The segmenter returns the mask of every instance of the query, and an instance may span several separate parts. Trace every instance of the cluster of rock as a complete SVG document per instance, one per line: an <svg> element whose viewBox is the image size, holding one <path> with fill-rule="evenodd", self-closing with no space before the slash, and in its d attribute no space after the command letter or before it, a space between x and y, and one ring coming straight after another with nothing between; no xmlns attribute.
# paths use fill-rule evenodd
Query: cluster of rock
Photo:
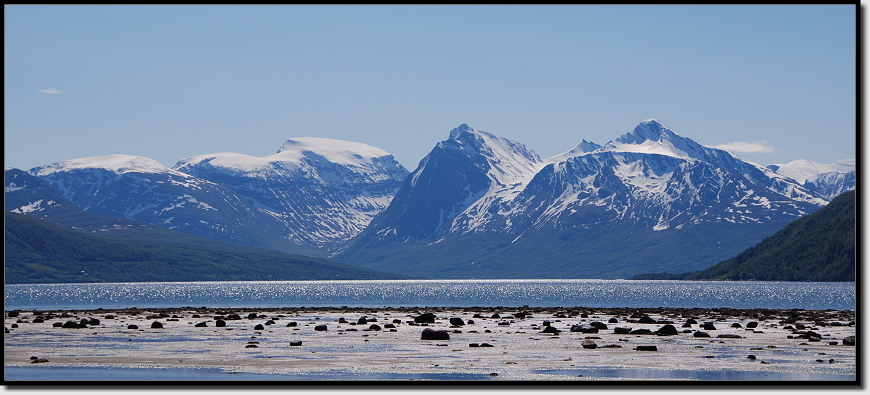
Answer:
<svg viewBox="0 0 870 395"><path fill-rule="evenodd" d="M821 333L825 327L855 326L854 312L812 311L791 310L783 311L764 310L736 311L724 309L648 309L644 310L612 309L591 313L580 310L560 310L528 309L509 314L502 311L473 313L473 319L464 319L452 311L450 316L438 316L439 309L425 312L409 309L406 320L396 318L388 322L380 322L377 317L362 315L350 320L341 316L336 320L339 332L398 330L397 326L404 324L409 327L424 326L420 334L420 341L450 341L452 334L462 333L462 329L475 324L477 319L488 325L509 326L522 321L542 335L557 336L564 332L594 335L609 332L618 335L647 336L669 336L690 335L695 338L712 338L717 331L726 332L714 336L720 339L740 339L745 337L733 332L762 333L760 326L764 322L764 329L773 328L791 331L787 338L812 342L826 341L829 345L856 346L856 335L835 340ZM194 324L195 328L208 328L212 321L216 327L234 328L226 326L228 321L249 321L255 331L262 331L282 320L287 321L285 327L301 330L298 324L282 314L264 315L255 311L244 314L231 311L201 312L187 316L166 313L146 314L136 310L123 311L131 317L140 316L152 321L150 329L162 329L166 325L181 318L201 319L211 316ZM105 314L100 318L91 317L83 318L76 317L74 312L33 312L31 317L22 317L18 311L9 311L6 315L19 321L11 327L16 329L19 323L41 323L59 318L64 320L53 322L52 327L66 329L86 328L106 325L104 321L116 322L115 314ZM596 341L602 337L586 336L578 339L581 349L622 348L619 344L599 345ZM326 323L309 322L315 332L329 332L330 326ZM647 344L634 347L634 351L659 351L659 347ZM494 347L491 343L476 343L467 345L472 348ZM258 341L248 341L244 348L258 348ZM126 329L142 331L137 324L128 324ZM302 347L302 340L289 342L291 347ZM544 315L548 318L528 323L536 315ZM748 360L757 361L756 355L748 355ZM735 318L747 318L741 322L734 322ZM468 333L478 333L474 326ZM485 333L492 333L484 325Z"/></svg>

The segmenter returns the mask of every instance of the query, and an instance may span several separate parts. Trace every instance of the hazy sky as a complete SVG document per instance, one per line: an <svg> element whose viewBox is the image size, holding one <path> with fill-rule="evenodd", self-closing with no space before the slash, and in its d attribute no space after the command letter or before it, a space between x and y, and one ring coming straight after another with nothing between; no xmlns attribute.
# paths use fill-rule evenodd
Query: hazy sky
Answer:
<svg viewBox="0 0 870 395"><path fill-rule="evenodd" d="M5 5L5 166L25 169L69 159L116 153L146 156L170 167L184 157L228 151L263 157L275 152L287 138L309 136L362 142L386 150L410 170L452 129L463 124L523 143L543 157L560 154L584 139L602 144L632 130L640 122L654 117L681 135L705 145L734 144L740 157L765 165L803 159L827 163L856 156L856 5L576 6L61 6Z"/></svg>

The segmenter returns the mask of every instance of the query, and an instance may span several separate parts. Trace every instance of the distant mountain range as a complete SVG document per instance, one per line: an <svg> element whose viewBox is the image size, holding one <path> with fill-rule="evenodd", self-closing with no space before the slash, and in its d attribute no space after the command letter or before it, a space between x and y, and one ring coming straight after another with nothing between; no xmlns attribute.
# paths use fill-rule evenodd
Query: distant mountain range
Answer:
<svg viewBox="0 0 870 395"><path fill-rule="evenodd" d="M521 144L463 125L453 130L410 173L383 150L360 143L318 138L290 138L275 154L261 158L229 152L183 158L171 169L143 156L109 155L65 161L24 171L6 168L6 210L44 218L68 228L94 233L123 234L122 229L155 232L160 227L221 241L331 259L378 271L433 278L626 278L640 273L698 271L739 253L796 219L818 210L839 194L855 187L854 159L827 165L806 161L764 167L682 137L659 122L648 119L632 131L603 145L585 141L563 154L543 159Z"/></svg>

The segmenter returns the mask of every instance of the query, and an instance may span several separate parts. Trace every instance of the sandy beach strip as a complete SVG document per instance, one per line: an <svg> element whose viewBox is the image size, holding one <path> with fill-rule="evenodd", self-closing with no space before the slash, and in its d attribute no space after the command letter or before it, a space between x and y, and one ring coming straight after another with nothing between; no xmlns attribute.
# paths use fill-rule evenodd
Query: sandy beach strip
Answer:
<svg viewBox="0 0 870 395"><path fill-rule="evenodd" d="M365 380L441 379L486 380L817 380L825 377L848 381L856 376L855 311L840 311L637 308L538 308L526 307L511 308L262 308L216 308L128 309L69 311L7 311L5 315L4 366L17 368L19 380L31 380L19 373L33 371L32 380L44 380L45 367L186 368L210 369L225 374L266 374L290 379Z"/></svg>

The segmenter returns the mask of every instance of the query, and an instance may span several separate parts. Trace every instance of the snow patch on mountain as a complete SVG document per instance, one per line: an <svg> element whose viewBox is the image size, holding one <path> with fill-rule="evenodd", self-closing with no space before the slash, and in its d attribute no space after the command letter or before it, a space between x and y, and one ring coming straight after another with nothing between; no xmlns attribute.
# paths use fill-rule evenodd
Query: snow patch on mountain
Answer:
<svg viewBox="0 0 870 395"><path fill-rule="evenodd" d="M855 159L841 160L831 164L824 164L803 159L799 159L785 164L774 164L767 167L779 174L792 178L802 184L806 182L815 180L819 175L827 173L843 173L856 172Z"/></svg>
<svg viewBox="0 0 870 395"><path fill-rule="evenodd" d="M380 176L378 163L380 158L393 157L387 152L366 144L325 138L305 137L298 137L287 140L275 154L259 157L231 152L226 152L194 156L180 160L172 169L185 172L192 167L206 164L222 170L227 173L245 177L270 178L279 178L305 171L312 161L324 161L343 166L356 173ZM327 183L328 179L320 180Z"/></svg>
<svg viewBox="0 0 870 395"><path fill-rule="evenodd" d="M112 154L85 158L73 159L35 168L29 172L36 176L41 177L50 175L54 173L80 169L90 169L99 168L111 171L120 174L132 172L151 173L167 173L172 172L172 170L156 161L149 158L138 156L119 154Z"/></svg>

